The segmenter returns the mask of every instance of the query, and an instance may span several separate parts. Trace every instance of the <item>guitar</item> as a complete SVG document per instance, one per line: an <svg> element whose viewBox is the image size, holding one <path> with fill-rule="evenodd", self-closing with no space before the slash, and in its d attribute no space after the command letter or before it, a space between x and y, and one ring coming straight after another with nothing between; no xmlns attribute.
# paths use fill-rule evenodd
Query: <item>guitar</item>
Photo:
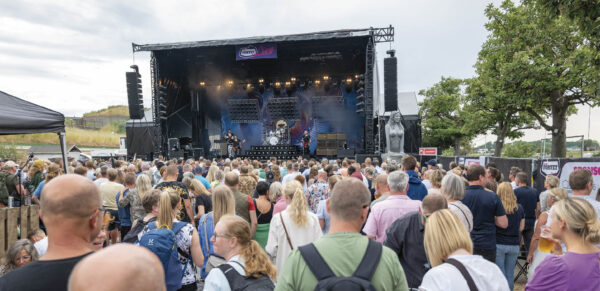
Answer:
<svg viewBox="0 0 600 291"><path fill-rule="evenodd" d="M241 148L242 144L246 142L245 138L244 140L238 142L238 145L235 145L235 141L234 144L233 148L234 152L236 152Z"/></svg>

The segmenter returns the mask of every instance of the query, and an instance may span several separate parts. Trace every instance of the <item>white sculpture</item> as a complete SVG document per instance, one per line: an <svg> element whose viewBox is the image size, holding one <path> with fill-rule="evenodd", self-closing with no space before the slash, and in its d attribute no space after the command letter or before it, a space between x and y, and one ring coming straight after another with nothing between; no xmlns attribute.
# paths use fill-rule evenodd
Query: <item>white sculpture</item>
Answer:
<svg viewBox="0 0 600 291"><path fill-rule="evenodd" d="M388 122L385 126L386 141L387 149L388 154L404 154L404 128L401 122L402 118L400 111L396 111L391 113L390 118Z"/></svg>

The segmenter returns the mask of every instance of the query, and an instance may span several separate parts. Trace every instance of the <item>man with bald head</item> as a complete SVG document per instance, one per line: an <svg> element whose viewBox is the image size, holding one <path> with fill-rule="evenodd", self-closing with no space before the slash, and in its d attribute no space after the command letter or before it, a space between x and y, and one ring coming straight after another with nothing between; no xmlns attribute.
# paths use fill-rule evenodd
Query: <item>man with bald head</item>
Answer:
<svg viewBox="0 0 600 291"><path fill-rule="evenodd" d="M68 291L93 291L97 290L126 291L149 291L153 290L160 291L166 290L165 278L161 263L156 255L147 249L142 247L129 244L117 244L102 250L87 257L77 264L73 270L68 282ZM110 281L105 279L110 277Z"/></svg>
<svg viewBox="0 0 600 291"><path fill-rule="evenodd" d="M177 219L184 222L188 222L194 225L194 220L190 218L194 217L188 190L185 184L184 184L178 180L179 171L178 167L174 165L171 165L166 167L166 176L163 182L155 186L155 188L162 191L169 190L175 191L181 198L181 202Z"/></svg>
<svg viewBox="0 0 600 291"><path fill-rule="evenodd" d="M99 233L102 227L102 218L103 214L101 194L97 186L87 178L78 175L70 174L56 177L43 187L42 194L40 216L46 227L48 236L48 248L44 256L38 261L30 263L7 274L0 279L0 291L17 290L23 291L34 290L67 290L67 282L72 269L79 261L92 252L92 241Z"/></svg>
<svg viewBox="0 0 600 291"><path fill-rule="evenodd" d="M373 256L381 250L374 273L370 279L371 284L378 290L408 290L403 270L394 251L376 242L372 241L359 233L369 211L370 193L362 181L354 178L345 178L336 183L326 203L327 209L331 216L329 233L323 236L314 243L294 249L288 257L282 270L280 270L276 290L314 290L317 283L317 278L307 263L314 265L318 264L319 259L314 257L306 258L306 250L313 249L338 277L350 277L354 273L369 249L369 255Z"/></svg>

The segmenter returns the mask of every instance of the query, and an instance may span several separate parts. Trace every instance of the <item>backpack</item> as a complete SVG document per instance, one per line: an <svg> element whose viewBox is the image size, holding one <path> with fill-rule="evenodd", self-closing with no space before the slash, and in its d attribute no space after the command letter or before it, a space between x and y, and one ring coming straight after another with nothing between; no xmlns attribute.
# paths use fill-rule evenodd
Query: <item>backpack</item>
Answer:
<svg viewBox="0 0 600 291"><path fill-rule="evenodd" d="M240 274L228 263L227 264L223 264L217 267L223 272L226 277L232 291L254 290L259 291L270 291L274 290L275 286L271 279L267 275L263 275L257 278L253 277L251 273L249 276L244 276ZM241 264L233 260L232 263L236 263L241 266Z"/></svg>
<svg viewBox="0 0 600 291"><path fill-rule="evenodd" d="M157 255L164 268L167 291L174 291L180 289L182 285L182 279L189 260L188 258L183 269L181 267L178 254L181 252L186 258L188 255L177 247L176 242L176 233L182 229L188 223L184 222L176 222L171 229L161 226L157 228L154 222L147 225L149 230L140 240L140 245L145 247Z"/></svg>
<svg viewBox="0 0 600 291"><path fill-rule="evenodd" d="M123 239L123 242L135 244L139 244L138 235L141 231L142 232L145 227L148 223L156 221L157 219L155 216L148 221L144 223L143 218L139 218L136 223L131 230L127 233Z"/></svg>
<svg viewBox="0 0 600 291"><path fill-rule="evenodd" d="M314 290L330 290L334 291L341 290L345 291L352 290L376 291L376 288L372 285L370 281L376 270L380 260L382 252L382 245L370 239L369 239L366 251L361 261L353 275L349 277L337 277L329 267L312 243L298 248L304 260L311 271L317 277L318 282Z"/></svg>

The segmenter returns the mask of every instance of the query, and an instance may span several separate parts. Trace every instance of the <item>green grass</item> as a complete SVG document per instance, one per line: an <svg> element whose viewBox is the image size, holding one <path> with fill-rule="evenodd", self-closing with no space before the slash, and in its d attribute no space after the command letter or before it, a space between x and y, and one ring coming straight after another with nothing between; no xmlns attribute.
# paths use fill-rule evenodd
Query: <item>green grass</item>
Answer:
<svg viewBox="0 0 600 291"><path fill-rule="evenodd" d="M129 114L128 107L124 105L112 105L114 106L109 106L106 108L90 112L83 114L83 117L88 117L109 116L129 116Z"/></svg>
<svg viewBox="0 0 600 291"><path fill-rule="evenodd" d="M119 143L120 137L125 136L123 133L118 133L112 134L111 131L92 130L66 127L66 135L67 143L79 146L94 147L119 147ZM0 143L25 145L40 144L59 144L58 135L55 133L43 133L39 134L30 134L12 135L0 136Z"/></svg>

